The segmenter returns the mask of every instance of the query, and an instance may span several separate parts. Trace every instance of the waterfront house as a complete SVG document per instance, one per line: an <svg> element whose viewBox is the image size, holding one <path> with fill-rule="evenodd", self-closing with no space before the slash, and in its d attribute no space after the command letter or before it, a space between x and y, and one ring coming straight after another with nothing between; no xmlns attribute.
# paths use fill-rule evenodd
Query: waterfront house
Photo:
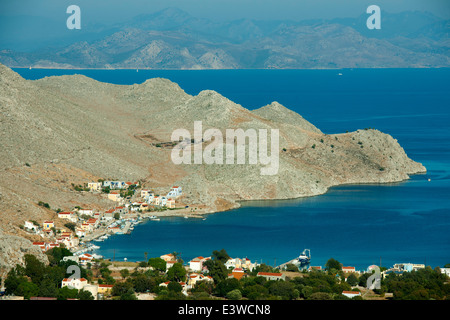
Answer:
<svg viewBox="0 0 450 320"><path fill-rule="evenodd" d="M281 273L276 273L262 272L258 272L257 275L258 276L266 278L268 280L285 280L285 276Z"/></svg>
<svg viewBox="0 0 450 320"><path fill-rule="evenodd" d="M161 198L159 196L155 196L153 199L153 202L152 203L157 206L161 205L160 204Z"/></svg>
<svg viewBox="0 0 450 320"><path fill-rule="evenodd" d="M242 259L238 258L229 258L225 264L225 265L227 269L242 268L245 270L247 270L252 271L257 265L257 263L253 263L247 258Z"/></svg>
<svg viewBox="0 0 450 320"><path fill-rule="evenodd" d="M343 291L342 294L343 295L349 298L358 297L356 296L361 296L361 292L357 291Z"/></svg>
<svg viewBox="0 0 450 320"><path fill-rule="evenodd" d="M171 198L167 199L166 203L166 207L169 208L175 208L175 200Z"/></svg>
<svg viewBox="0 0 450 320"><path fill-rule="evenodd" d="M160 198L160 203L158 204L162 207L166 206L167 202L167 198L163 196Z"/></svg>

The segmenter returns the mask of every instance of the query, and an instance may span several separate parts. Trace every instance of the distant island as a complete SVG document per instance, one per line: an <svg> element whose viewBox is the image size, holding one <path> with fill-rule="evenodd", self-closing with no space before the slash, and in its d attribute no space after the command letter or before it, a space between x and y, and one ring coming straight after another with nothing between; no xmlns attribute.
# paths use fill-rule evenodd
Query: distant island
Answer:
<svg viewBox="0 0 450 320"><path fill-rule="evenodd" d="M168 8L155 13L140 15L128 21L110 26L98 26L81 30L75 34L48 21L38 23L54 33L42 35L34 31L24 36L28 41L19 40L6 31L0 38L0 62L9 67L68 69L93 68L102 69L315 69L360 68L434 68L450 66L448 39L448 21L425 12L382 13L382 29L370 31L366 26L367 14L352 18L341 18L326 20L309 20L305 21L277 20L261 21L248 19L220 22L194 17L177 8ZM29 21L14 21L18 26Z"/></svg>

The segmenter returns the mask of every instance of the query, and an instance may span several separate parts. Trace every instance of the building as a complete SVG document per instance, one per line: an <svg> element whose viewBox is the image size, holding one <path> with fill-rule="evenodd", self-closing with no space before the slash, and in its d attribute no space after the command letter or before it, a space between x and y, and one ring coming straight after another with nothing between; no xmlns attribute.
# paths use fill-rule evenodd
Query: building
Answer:
<svg viewBox="0 0 450 320"><path fill-rule="evenodd" d="M262 272L258 272L257 275L265 278L268 280L285 280L285 276L281 273L274 273Z"/></svg>
<svg viewBox="0 0 450 320"><path fill-rule="evenodd" d="M103 284L99 284L98 287L98 293L101 294L108 294L112 291L113 285Z"/></svg>
<svg viewBox="0 0 450 320"><path fill-rule="evenodd" d="M194 287L198 282L204 281L209 282L213 282L213 278L212 277L208 275L206 276L202 274L198 273L190 273L192 274L188 274L187 279L188 282L187 282L190 287Z"/></svg>
<svg viewBox="0 0 450 320"><path fill-rule="evenodd" d="M239 280L247 275L242 268L234 268L230 274L228 274L228 278L234 278L238 280Z"/></svg>
<svg viewBox="0 0 450 320"><path fill-rule="evenodd" d="M342 294L343 295L349 298L358 297L356 296L361 296L361 292L357 291L343 291Z"/></svg>
<svg viewBox="0 0 450 320"><path fill-rule="evenodd" d="M199 256L189 261L189 267L192 271L197 272L201 272L203 269L203 263L208 260L210 260L210 257L205 258L201 256Z"/></svg>
<svg viewBox="0 0 450 320"><path fill-rule="evenodd" d="M92 209L79 209L78 212L81 215L86 215L93 216L94 212L94 210Z"/></svg>
<svg viewBox="0 0 450 320"><path fill-rule="evenodd" d="M402 271L407 272L416 271L420 269L424 269L426 265L422 264L403 263L397 263L399 264L394 264L393 270L398 271Z"/></svg>
<svg viewBox="0 0 450 320"><path fill-rule="evenodd" d="M88 188L89 188L91 192L98 192L102 191L102 183L100 182L91 182L89 183L88 184Z"/></svg>
<svg viewBox="0 0 450 320"><path fill-rule="evenodd" d="M344 267L343 265L342 270L343 272L352 273L356 272L355 267Z"/></svg>
<svg viewBox="0 0 450 320"><path fill-rule="evenodd" d="M444 274L448 276L449 278L450 276L450 268L440 268L442 274Z"/></svg>
<svg viewBox="0 0 450 320"><path fill-rule="evenodd" d="M70 221L74 223L77 223L78 219L77 215L73 212L59 212L58 214L58 218L63 219L69 220Z"/></svg>
<svg viewBox="0 0 450 320"><path fill-rule="evenodd" d="M173 186L167 195L167 198L176 197L178 197L182 195L182 188L178 186Z"/></svg>
<svg viewBox="0 0 450 320"><path fill-rule="evenodd" d="M43 230L45 231L52 230L50 229L54 228L54 222L52 221L44 221L43 224Z"/></svg>
<svg viewBox="0 0 450 320"><path fill-rule="evenodd" d="M110 200L118 202L119 201L122 199L120 193L118 192L110 192L108 195L108 199L110 199Z"/></svg>
<svg viewBox="0 0 450 320"><path fill-rule="evenodd" d="M77 279L75 278L64 278L63 281L62 279L61 288L68 287L72 289L76 289L79 290L83 289L84 286L88 285L88 281L84 278Z"/></svg>
<svg viewBox="0 0 450 320"><path fill-rule="evenodd" d="M38 226L37 226L33 223L29 221L25 221L24 226L25 229L29 231L39 232L38 231Z"/></svg>
<svg viewBox="0 0 450 320"><path fill-rule="evenodd" d="M247 270L252 271L257 265L257 263L253 263L247 258L242 259L238 258L230 258L225 264L225 265L227 269L236 268L244 268L242 269Z"/></svg>
<svg viewBox="0 0 450 320"><path fill-rule="evenodd" d="M160 258L167 262L169 261L173 261L176 260L174 255L170 253L168 254L167 254L160 256Z"/></svg>
<svg viewBox="0 0 450 320"><path fill-rule="evenodd" d="M320 266L311 266L308 268L308 272L309 270L310 272L314 270L317 271L322 271L322 267Z"/></svg>
<svg viewBox="0 0 450 320"><path fill-rule="evenodd" d="M123 181L104 181L103 183L103 187L109 187L111 189L124 189L128 188L128 185Z"/></svg>
<svg viewBox="0 0 450 320"><path fill-rule="evenodd" d="M167 199L166 203L166 207L169 208L175 208L175 199L170 198L168 199Z"/></svg>

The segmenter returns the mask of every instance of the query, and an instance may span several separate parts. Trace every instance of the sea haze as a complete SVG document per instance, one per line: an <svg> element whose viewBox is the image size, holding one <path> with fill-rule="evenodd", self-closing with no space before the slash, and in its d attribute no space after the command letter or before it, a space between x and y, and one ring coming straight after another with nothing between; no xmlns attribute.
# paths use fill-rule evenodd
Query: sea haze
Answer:
<svg viewBox="0 0 450 320"><path fill-rule="evenodd" d="M367 128L375 128L391 135L398 140L410 158L424 164L428 173L412 176L409 181L385 185L353 185L334 187L326 194L310 198L279 201L254 201L244 203L241 209L207 215L205 219L164 218L159 221L150 221L137 226L131 235L117 235L100 244L99 254L119 260L142 261L146 251L150 258L175 251L180 252L185 262L198 255L207 256L214 250L226 249L232 257L245 257L272 265L282 263L295 257L305 248L311 249L311 264L323 266L331 256L346 265L363 269L374 263L389 267L398 262L425 263L434 267L450 263L450 94L449 90L450 69L376 69L312 70L211 70L197 71L135 70L75 70L13 69L27 79L37 79L47 76L79 73L100 81L118 84L143 83L147 78L160 77L167 78L177 83L188 93L194 95L205 89L215 90L231 100L251 110L276 101L297 112L325 133L339 133Z"/></svg>

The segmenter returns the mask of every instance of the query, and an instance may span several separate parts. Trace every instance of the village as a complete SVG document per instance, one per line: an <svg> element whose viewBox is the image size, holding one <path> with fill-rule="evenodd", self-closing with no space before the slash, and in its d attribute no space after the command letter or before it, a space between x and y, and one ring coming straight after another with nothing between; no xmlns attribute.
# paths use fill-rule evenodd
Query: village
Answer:
<svg viewBox="0 0 450 320"><path fill-rule="evenodd" d="M182 203L183 193L181 186L172 186L164 196L158 195L152 190L139 187L139 182L109 181L89 182L84 186L75 186L77 191L97 193L113 202L115 206L111 209L102 211L78 206L69 211L56 211L58 219L39 222L26 220L22 230L41 237L43 241L36 241L32 243L46 253L51 253L56 247L69 251L61 260L61 264L68 262L92 272L96 268L105 269L114 276L103 278L73 276L60 280L59 288L75 289L79 292L89 291L94 300L110 299L118 293L113 290L118 283L122 283L129 274L138 272L159 272L157 288L136 293L135 299L152 300L158 297L165 297L176 288L181 295L187 299L195 296L199 288L218 288L217 269L217 258L199 256L185 262L175 253L164 254L155 259L163 263L163 267L152 265L150 261L136 262L107 260L91 251L100 248L91 242L96 241L103 241L113 234L129 234L136 225L147 220L158 220L169 210L180 210L186 218L190 207ZM223 271L225 278L219 281L235 279L239 282L254 281L255 277L267 282L290 281L290 279L304 278L305 274L322 274L329 277L330 266L310 266L309 262L305 265L294 265L289 262L277 267L254 262L247 258L231 258L225 253L222 257ZM354 267L340 264L332 279L339 285L336 295L351 299L378 299L379 297L367 288L363 280L364 276L381 270L373 264L365 270L358 270ZM390 268L383 268L379 277L385 277L391 274L399 275L425 269L425 264L399 263ZM34 300L57 299L54 297L34 297L27 297ZM441 268L440 272L450 276L450 268ZM392 298L392 293L384 293L382 299ZM307 297L308 292L301 292L300 296ZM231 293L223 297L234 299ZM182 276L173 276L178 272ZM213 290L209 289L208 297Z"/></svg>

